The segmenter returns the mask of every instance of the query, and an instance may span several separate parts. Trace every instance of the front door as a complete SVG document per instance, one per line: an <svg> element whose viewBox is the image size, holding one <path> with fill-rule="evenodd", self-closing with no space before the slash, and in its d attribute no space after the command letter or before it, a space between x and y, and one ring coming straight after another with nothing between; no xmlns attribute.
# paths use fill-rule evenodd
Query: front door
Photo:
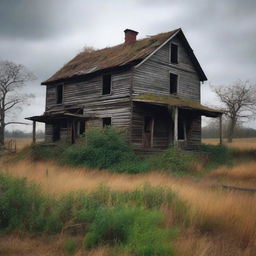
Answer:
<svg viewBox="0 0 256 256"><path fill-rule="evenodd" d="M154 123L154 119L152 117L148 116L147 116L145 117L144 118L144 128L143 139L143 143L145 148L149 148L153 146L153 135Z"/></svg>

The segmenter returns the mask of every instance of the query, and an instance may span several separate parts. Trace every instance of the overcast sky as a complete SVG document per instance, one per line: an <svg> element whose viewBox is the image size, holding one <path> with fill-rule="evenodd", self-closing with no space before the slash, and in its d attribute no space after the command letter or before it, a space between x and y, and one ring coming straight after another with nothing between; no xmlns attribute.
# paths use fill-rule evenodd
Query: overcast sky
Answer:
<svg viewBox="0 0 256 256"><path fill-rule="evenodd" d="M123 42L124 38L123 30L127 28L139 31L138 39L146 36L168 31L181 27L208 78L202 87L202 103L212 106L220 105L211 91L209 85L227 85L238 79L250 80L254 84L256 80L256 0L192 0L99 0L0 0L0 60L7 60L23 64L37 75L38 79L28 84L25 90L36 95L30 106L25 107L22 112L15 112L16 120L24 120L25 116L38 115L44 113L45 101L45 87L40 85L42 81L48 78L78 53L86 46L91 46L98 48L115 45ZM248 126L256 128L256 122L251 121ZM24 129L20 125L8 129Z"/></svg>

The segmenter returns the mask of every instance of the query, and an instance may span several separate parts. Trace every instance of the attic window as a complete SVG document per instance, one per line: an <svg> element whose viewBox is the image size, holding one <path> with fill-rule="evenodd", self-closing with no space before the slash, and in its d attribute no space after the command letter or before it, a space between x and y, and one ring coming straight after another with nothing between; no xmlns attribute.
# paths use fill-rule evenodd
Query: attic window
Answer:
<svg viewBox="0 0 256 256"><path fill-rule="evenodd" d="M178 76L176 74L170 73L170 94L176 94L177 92L177 86Z"/></svg>
<svg viewBox="0 0 256 256"><path fill-rule="evenodd" d="M62 104L63 102L63 85L58 85L56 88L56 103L58 104Z"/></svg>
<svg viewBox="0 0 256 256"><path fill-rule="evenodd" d="M111 81L112 83L111 75L104 75L103 78L102 94L103 95L107 95L111 93Z"/></svg>
<svg viewBox="0 0 256 256"><path fill-rule="evenodd" d="M178 62L178 45L171 43L170 46L170 62L174 64L177 64Z"/></svg>
<svg viewBox="0 0 256 256"><path fill-rule="evenodd" d="M104 118L102 119L103 123L103 128L108 127L106 126L111 126L111 117L106 117L108 118Z"/></svg>

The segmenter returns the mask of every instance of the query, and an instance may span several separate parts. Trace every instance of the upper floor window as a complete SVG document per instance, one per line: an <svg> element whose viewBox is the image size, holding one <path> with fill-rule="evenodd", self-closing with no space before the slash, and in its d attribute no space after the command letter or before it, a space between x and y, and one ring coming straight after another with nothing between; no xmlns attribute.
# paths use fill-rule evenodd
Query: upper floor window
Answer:
<svg viewBox="0 0 256 256"><path fill-rule="evenodd" d="M176 74L171 73L169 74L170 76L170 94L175 94L177 93L177 89L178 77Z"/></svg>
<svg viewBox="0 0 256 256"><path fill-rule="evenodd" d="M171 43L170 46L170 62L174 64L177 64L178 62L178 45Z"/></svg>
<svg viewBox="0 0 256 256"><path fill-rule="evenodd" d="M58 104L62 104L63 102L63 85L57 85L56 90L56 103Z"/></svg>
<svg viewBox="0 0 256 256"><path fill-rule="evenodd" d="M107 95L111 93L111 88L112 80L111 75L104 75L103 78L102 91L102 95Z"/></svg>

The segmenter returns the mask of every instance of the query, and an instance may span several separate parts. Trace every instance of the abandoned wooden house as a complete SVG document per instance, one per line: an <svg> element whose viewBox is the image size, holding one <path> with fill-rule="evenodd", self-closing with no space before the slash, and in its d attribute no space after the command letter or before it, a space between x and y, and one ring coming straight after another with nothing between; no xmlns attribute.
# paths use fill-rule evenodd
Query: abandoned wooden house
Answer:
<svg viewBox="0 0 256 256"><path fill-rule="evenodd" d="M44 114L27 118L33 121L33 137L35 142L35 132L36 122L45 122L45 142L52 142L63 140L72 143L90 127L104 127L109 125L123 129L126 133L128 139L136 149L140 151L165 149L169 146L177 146L187 149L191 149L201 143L201 116L220 117L220 125L222 113L218 110L207 107L200 104L200 86L207 78L181 29L155 35L138 40L136 38L138 32L126 28L124 43L116 46L102 49L82 52L65 65L56 73L41 84L46 86L46 108Z"/></svg>

